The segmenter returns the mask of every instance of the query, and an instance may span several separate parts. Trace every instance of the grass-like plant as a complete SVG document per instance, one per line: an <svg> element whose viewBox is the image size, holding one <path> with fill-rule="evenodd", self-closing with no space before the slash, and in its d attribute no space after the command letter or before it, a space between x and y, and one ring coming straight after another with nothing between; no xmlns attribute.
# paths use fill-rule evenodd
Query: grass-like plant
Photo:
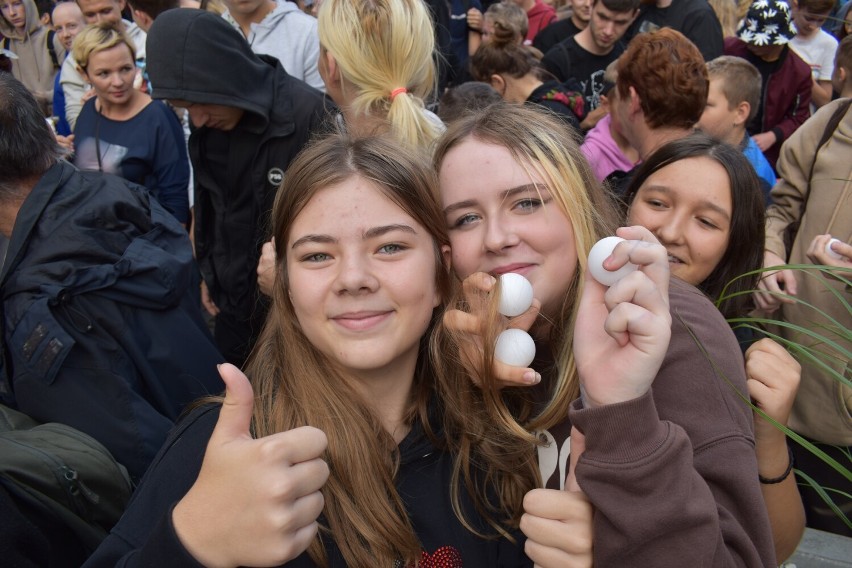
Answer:
<svg viewBox="0 0 852 568"><path fill-rule="evenodd" d="M823 321L808 328L769 317L753 316L734 317L727 320L734 329L744 328L752 330L781 344L799 361L803 368L810 366L817 367L827 373L832 379L852 388L852 381L829 363L836 360L852 361L852 330L844 322L852 321L852 308L847 298L830 283L828 279L839 281L847 290L852 288L852 269L810 264L798 264L764 268L744 274L736 279L747 278L766 272L786 269L795 270L797 275L816 279L836 298L838 309L832 313L848 316L840 319L802 299L782 293L772 294L792 300L813 310ZM837 448L845 459L841 463L792 430L773 419L752 403L749 394L737 391L738 395L759 415L779 429L787 436L822 460L852 484L852 456L846 448ZM796 475L815 490L846 526L852 529L852 520L839 509L832 498L832 493L852 500L850 493L841 489L822 487L804 471L795 469ZM810 342L806 345L767 331L769 325L792 330ZM717 307L733 297L752 294L757 290L746 290L728 294L731 281L716 300ZM733 386L718 366L711 360L716 372ZM709 356L694 334L693 338L709 361ZM827 352L820 347L828 348L834 352Z"/></svg>

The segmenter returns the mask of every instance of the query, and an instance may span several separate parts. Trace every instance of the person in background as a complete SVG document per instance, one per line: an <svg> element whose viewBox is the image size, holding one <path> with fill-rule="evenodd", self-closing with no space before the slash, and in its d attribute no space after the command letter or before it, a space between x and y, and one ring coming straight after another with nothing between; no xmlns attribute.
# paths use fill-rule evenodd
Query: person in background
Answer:
<svg viewBox="0 0 852 568"><path fill-rule="evenodd" d="M57 3L52 14L52 22L54 30L68 56L70 56L72 43L77 34L84 28L85 22L81 11L76 2L68 1ZM60 142L70 150L73 150L73 138L69 139L72 134L71 126L67 123L64 91L61 86L62 69L56 75L54 84L52 110L54 116L58 118L55 128L58 135L66 137Z"/></svg>
<svg viewBox="0 0 852 568"><path fill-rule="evenodd" d="M626 36L629 42L640 33L649 32L668 27L681 33L697 47L706 61L713 59L723 54L723 36L720 22L707 0L651 0L642 4L639 13Z"/></svg>
<svg viewBox="0 0 852 568"><path fill-rule="evenodd" d="M778 165L779 182L772 190L772 203L767 210L764 269L784 265L827 265L829 272L816 279L821 273L812 268L766 270L760 282L756 301L759 307L776 319L825 335L835 342L836 348L795 328L777 325L771 329L785 339L812 349L823 365L804 360L801 386L793 406L790 428L816 443L817 447L842 463L847 463L852 441L852 389L835 375L851 379L848 352L852 351L848 331L852 327L846 302L850 301L850 288L842 279L832 277L831 269L844 270L836 275L849 280L852 261L852 163L848 158L852 149L852 109L849 105L852 88L852 41L846 38L840 43L835 64L835 87L843 97L822 107L784 143ZM801 489L809 527L850 536L852 531L809 485ZM823 487L844 490L849 482L833 468L804 448L793 445L798 470L805 472ZM829 495L847 518L852 518L852 498L832 491ZM840 240L831 245L833 256L826 249L832 237ZM790 236L788 227L798 221L798 228Z"/></svg>
<svg viewBox="0 0 852 568"><path fill-rule="evenodd" d="M496 40L501 43L513 43L517 45L524 44L529 25L526 13L516 4L510 0L493 3L488 8L483 16L482 35L482 45Z"/></svg>
<svg viewBox="0 0 852 568"><path fill-rule="evenodd" d="M214 336L227 361L242 365L250 353L266 315L266 305L251 274L255 271L263 243L268 239L269 211L288 165L314 134L323 130L328 117L324 94L287 74L275 58L254 54L242 35L217 14L188 8L165 11L156 18L150 30L148 69L155 99L164 99L176 107L185 108L195 128L189 140L189 155L195 176L194 223L195 250L203 278L202 303L211 315L216 315Z"/></svg>
<svg viewBox="0 0 852 568"><path fill-rule="evenodd" d="M503 100L499 93L486 82L469 81L460 85L447 89L441 98L437 113L438 117L446 124L456 120L468 113L475 112Z"/></svg>
<svg viewBox="0 0 852 568"><path fill-rule="evenodd" d="M188 192L189 166L182 128L176 114L161 101L153 101L150 96L133 87L137 76L133 44L127 36L110 25L105 23L86 27L74 40L72 54L87 82L92 85L95 95L85 103L74 128L75 150L74 163L79 169L111 173L143 186L185 227L189 218Z"/></svg>
<svg viewBox="0 0 852 568"><path fill-rule="evenodd" d="M769 193L776 181L775 172L746 130L746 126L755 114L760 103L761 83L760 74L754 66L742 58L730 56L721 56L707 63L708 76L710 80L707 103L698 125L700 129L709 135L742 150L757 174L763 190L766 206L770 203Z"/></svg>
<svg viewBox="0 0 852 568"><path fill-rule="evenodd" d="M725 54L744 58L757 68L762 78L761 101L756 114L747 125L748 132L774 169L782 144L810 116L811 88L813 82L811 68L787 45L797 32L791 20L789 5L785 0L757 0L750 7L735 37L725 38Z"/></svg>
<svg viewBox="0 0 852 568"><path fill-rule="evenodd" d="M34 100L13 77L3 73L0 84L0 233L12 239L0 281L3 317L3 355L0 359L0 401L40 422L60 422L82 431L99 441L128 470L134 483L138 483L183 409L198 397L221 392L223 385L215 370L222 360L200 311L198 271L186 231L144 188L115 176L80 171L65 160Z"/></svg>
<svg viewBox="0 0 852 568"><path fill-rule="evenodd" d="M223 0L228 9L222 17L241 32L255 53L270 55L279 60L288 74L320 90L325 89L317 67L319 56L319 42L317 34L317 20L303 13L294 3L283 0Z"/></svg>
<svg viewBox="0 0 852 568"><path fill-rule="evenodd" d="M567 4L570 8L570 16L563 19L558 19L543 29L538 33L533 41L533 46L543 53L545 53L560 42L574 36L585 28L589 23L591 16L591 12L592 0L568 0Z"/></svg>
<svg viewBox="0 0 852 568"><path fill-rule="evenodd" d="M790 40L789 45L811 68L813 75L811 112L832 100L832 92L831 79L833 72L835 54L838 43L837 39L822 28L834 6L834 0L798 0L797 4L792 10L792 19L797 31L796 35Z"/></svg>
<svg viewBox="0 0 852 568"><path fill-rule="evenodd" d="M591 19L589 25L576 35L563 41L546 53L542 59L543 67L561 82L572 81L579 85L585 99L585 115L581 117L581 125L584 130L591 129L606 112L600 109L600 98L604 83L603 79L607 66L618 58L624 51L625 47L621 40L636 16L640 5L638 0L592 0Z"/></svg>
<svg viewBox="0 0 852 568"><path fill-rule="evenodd" d="M122 14L126 7L126 0L77 0L87 25L106 23L127 34L133 43L136 60L136 65L142 73L145 67L146 33L138 26L132 22L122 19ZM84 78L72 56L66 58L62 64L60 83L64 92L66 107L66 120L73 131L77 118L85 102L94 95L90 85ZM144 81L140 80L140 88L146 86Z"/></svg>
<svg viewBox="0 0 852 568"><path fill-rule="evenodd" d="M46 117L51 115L51 108L53 97L54 79L66 52L61 41L53 31L41 23L34 0L0 0L0 47L15 55L15 59L10 58L12 63L11 70L13 76L22 82L38 100Z"/></svg>
<svg viewBox="0 0 852 568"><path fill-rule="evenodd" d="M628 172L636 166L639 160L638 153L629 143L622 133L620 125L617 121L617 117L611 112L611 99L617 80L617 61L613 61L607 67L604 77L604 86L601 96L601 106L606 114L592 129L588 131L581 145L581 150L588 161L597 179L602 182L611 174L616 171Z"/></svg>
<svg viewBox="0 0 852 568"><path fill-rule="evenodd" d="M528 29L525 39L525 45L531 45L539 32L556 20L556 14L554 8L542 2L542 0L511 0L525 11L529 22Z"/></svg>

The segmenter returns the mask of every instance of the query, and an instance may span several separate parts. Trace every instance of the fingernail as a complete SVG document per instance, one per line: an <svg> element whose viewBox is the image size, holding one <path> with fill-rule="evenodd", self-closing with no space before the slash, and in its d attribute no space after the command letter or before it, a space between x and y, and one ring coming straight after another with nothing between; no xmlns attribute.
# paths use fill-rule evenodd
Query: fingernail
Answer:
<svg viewBox="0 0 852 568"><path fill-rule="evenodd" d="M528 384L537 384L541 381L541 376L538 372L530 371L526 371L523 376L523 380Z"/></svg>

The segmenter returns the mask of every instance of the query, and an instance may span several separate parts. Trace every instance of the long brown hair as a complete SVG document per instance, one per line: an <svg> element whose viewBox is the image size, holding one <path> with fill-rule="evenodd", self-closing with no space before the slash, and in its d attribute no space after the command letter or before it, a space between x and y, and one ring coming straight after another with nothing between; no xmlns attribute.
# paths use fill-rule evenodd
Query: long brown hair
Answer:
<svg viewBox="0 0 852 568"><path fill-rule="evenodd" d="M573 355L573 328L580 296L583 290L583 273L586 269L588 253L598 239L613 234L620 216L612 200L596 179L572 134L553 117L543 112L520 105L497 103L480 113L468 116L453 123L439 140L434 154L434 165L437 172L449 151L469 138L501 146L509 150L519 164L536 172L545 183L558 207L571 223L578 260L578 266L557 314L547 314L551 317L548 341L553 351L557 369L556 375L549 383L550 395L546 404L530 421L523 421L530 403L519 400L523 410L515 412L527 429L547 429L565 420L570 404L579 394L579 382Z"/></svg>
<svg viewBox="0 0 852 568"><path fill-rule="evenodd" d="M487 419L481 400L458 364L458 349L451 344L448 334L434 333L455 288L440 249L449 243L442 211L433 196L437 176L428 166L428 158L391 140L376 138L349 139L339 134L313 143L290 165L272 211L273 235L277 251L285 251L291 225L304 207L318 191L358 175L370 181L429 232L435 244L435 283L445 303L436 309L429 329L423 337L405 421L409 424L420 420L434 444L454 454L454 482L451 493L456 516L472 531L477 531L465 518L458 496L463 487L468 490L478 513L495 529L494 534L505 534L506 523L518 523L524 493L535 485L534 446L516 441ZM422 550L394 481L398 466L398 447L350 378L309 342L302 331L289 298L286 255L279 255L270 314L246 369L256 393L253 427L255 435L262 436L308 424L325 431L329 442L326 457L331 472L323 491L325 502L320 536L308 547L312 561L323 566L328 561L321 539L333 538L349 566L389 566L400 560L406 565L415 565Z"/></svg>

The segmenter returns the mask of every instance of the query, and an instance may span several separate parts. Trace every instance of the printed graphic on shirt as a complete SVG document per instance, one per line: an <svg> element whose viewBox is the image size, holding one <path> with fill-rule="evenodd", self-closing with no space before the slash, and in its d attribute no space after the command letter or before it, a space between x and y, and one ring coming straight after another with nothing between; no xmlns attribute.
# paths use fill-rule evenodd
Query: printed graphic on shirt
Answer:
<svg viewBox="0 0 852 568"><path fill-rule="evenodd" d="M537 448L539 467L542 479L543 486L549 488L557 488L563 491L568 473L568 468L571 445L570 437L567 436L560 447L556 439L547 429L538 434L540 439L546 440L545 444L541 445ZM558 474L558 478L554 479L554 474Z"/></svg>
<svg viewBox="0 0 852 568"><path fill-rule="evenodd" d="M79 169L91 171L100 171L117 175L121 175L120 167L123 160L129 151L127 147L93 138L86 138L77 145L75 163Z"/></svg>

